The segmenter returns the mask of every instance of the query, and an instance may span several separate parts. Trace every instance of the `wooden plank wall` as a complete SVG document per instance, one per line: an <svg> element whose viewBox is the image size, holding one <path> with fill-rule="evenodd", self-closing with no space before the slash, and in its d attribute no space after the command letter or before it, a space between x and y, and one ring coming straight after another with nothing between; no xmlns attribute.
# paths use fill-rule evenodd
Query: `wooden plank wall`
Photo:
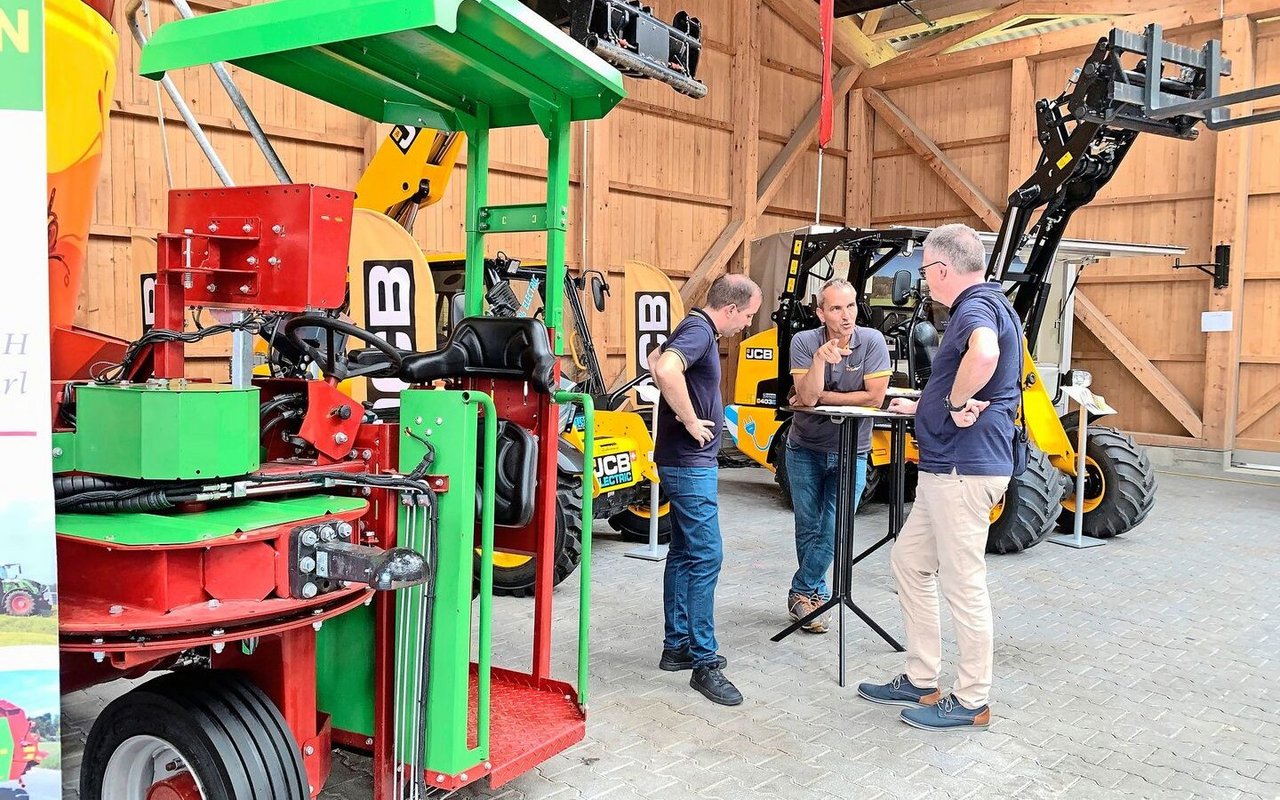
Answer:
<svg viewBox="0 0 1280 800"><path fill-rule="evenodd" d="M759 10L759 105L734 103L731 67L744 10L759 7L748 0L662 0L651 5L668 21L681 7L704 21L704 47L698 75L711 89L704 100L691 100L656 82L626 79L628 98L606 120L575 126L573 130L568 259L577 266L588 253L593 267L606 270L619 295L625 261L635 259L660 266L680 287L726 224L732 211L732 148L735 126L748 124L751 113L758 114L760 164L770 163L819 94L821 62L818 47L767 10ZM128 34L119 3L114 23L121 36L121 55L89 255L90 264L80 305L78 324L133 339L141 329L137 276L155 267L131 256L131 237L153 236L165 226L167 179L156 109L156 84L136 76L138 48ZM232 72L295 180L351 188L387 129L233 68ZM196 69L172 76L240 185L276 182L210 70ZM546 172L546 141L534 130L495 132L491 139L491 203L541 201ZM817 148L810 149L761 217L755 235L807 224L814 218ZM460 252L464 245L465 166L461 163L442 201L418 215L414 235L428 252ZM166 97L168 147L175 187L218 185L213 173ZM842 221L845 215L847 138L844 107L837 111L833 141L824 158L824 221ZM607 377L621 373L624 358L623 315L614 307L602 315L589 311ZM544 236L527 234L489 239L489 249L527 258L544 257ZM229 342L208 341L198 352L212 359L196 370L223 378ZM166 3L151 0L153 25L176 16ZM197 14L240 5L239 0L202 0ZM755 187L755 164L743 173ZM583 175L595 148L596 168Z"/></svg>
<svg viewBox="0 0 1280 800"><path fill-rule="evenodd" d="M1194 143L1141 134L1119 171L1094 202L1074 215L1068 237L1187 246L1186 263L1210 263L1217 242L1233 242L1232 281L1244 283L1235 315L1239 344L1238 380L1229 380L1227 392L1215 391L1205 380L1211 369L1230 374L1230 366L1217 363L1228 333L1201 333L1201 312L1232 306L1219 292L1216 299L1208 276L1191 269L1174 271L1171 258L1113 259L1087 267L1078 291L1154 368L1140 382L1131 359L1119 357L1081 319L1075 320L1074 362L1093 373L1095 386L1122 411L1111 422L1134 433L1145 443L1216 449L1231 448L1231 430L1238 428L1237 448L1280 451L1280 277L1275 231L1280 224L1280 161L1266 156L1280 144L1280 124L1248 128L1252 157L1244 156L1247 192L1247 240L1233 241L1230 226L1215 229L1215 179L1239 150L1222 146L1220 135L1203 129ZM980 68L955 56L956 76L914 65L915 74L895 86L891 61L885 93L997 207L1035 168L1033 98L1055 98L1089 53L1088 39L1082 39L1069 49L1045 54L1027 45ZM957 220L986 230L979 218L878 115L873 138L872 223L936 225ZM1251 31L1257 69L1246 86L1280 82L1280 21L1252 22L1240 16L1238 30ZM1221 23L1166 30L1167 39L1199 48L1207 38L1225 38ZM1229 205L1234 194L1222 185L1218 202ZM1216 414L1226 417L1213 433ZM1140 31L1140 21L1126 26Z"/></svg>
<svg viewBox="0 0 1280 800"><path fill-rule="evenodd" d="M1243 291L1214 295L1205 276L1192 270L1173 271L1167 259L1114 260L1089 267L1079 291L1152 365L1143 382L1078 320L1075 361L1095 374L1098 387L1123 410L1115 422L1148 443L1227 448L1238 426L1238 448L1280 451L1280 274L1273 231L1280 225L1280 161L1265 155L1275 151L1280 131L1273 125L1248 130L1248 149L1219 143L1219 135L1205 131L1192 143L1142 136L1113 181L1093 204L1076 215L1069 237L1186 244L1188 261L1205 262L1230 226L1223 209L1234 202L1221 183L1230 158L1245 158L1247 195L1233 267ZM799 32L756 0L661 0L652 5L667 20L681 7L704 21L704 48L699 75L710 87L709 97L695 102L653 82L626 80L629 97L605 120L574 128L569 260L605 270L620 290L623 265L632 258L658 265L681 286L740 208L754 209L754 196L743 200L817 98L822 63L811 34ZM1036 43L1014 42L896 65L892 62L862 74L848 103L837 109L833 142L823 158L822 222L935 225L958 220L982 228L982 218L865 102L869 92L881 90L995 206L1030 173L1035 153L1033 99L1056 96L1091 47L1088 35L1067 30ZM140 329L137 274L153 269L136 240L163 228L167 182L156 111L156 85L136 77L137 46L125 34L78 323L132 339ZM366 121L236 70L239 82L296 181L351 187L380 140L380 131ZM173 76L240 184L275 182L209 70L194 70ZM533 131L505 131L492 137L492 202L540 201L546 161L544 140ZM806 225L814 220L818 157L812 145L752 226L749 237ZM427 252L454 252L462 249L465 187L459 178L439 204L420 214L414 234ZM168 148L175 187L214 185L217 180L166 100ZM1252 86L1280 81L1280 21L1238 24L1256 61ZM1216 8L1165 13L1168 38L1197 46L1207 38L1225 36ZM608 377L623 369L623 315L615 308L589 314ZM1234 308L1240 339L1228 347L1200 332L1200 313L1211 308ZM543 237L524 235L491 240L489 248L531 259L544 255ZM760 53L755 82L733 75L734 53L754 36ZM203 372L225 376L226 342L204 346ZM758 129L758 162L735 158L735 140ZM203 0L197 11L231 7L241 0ZM174 16L167 5L151 2L156 25ZM1255 20L1265 2L1242 0ZM1218 392L1213 381L1226 378L1232 391ZM117 9L116 30L127 30Z"/></svg>

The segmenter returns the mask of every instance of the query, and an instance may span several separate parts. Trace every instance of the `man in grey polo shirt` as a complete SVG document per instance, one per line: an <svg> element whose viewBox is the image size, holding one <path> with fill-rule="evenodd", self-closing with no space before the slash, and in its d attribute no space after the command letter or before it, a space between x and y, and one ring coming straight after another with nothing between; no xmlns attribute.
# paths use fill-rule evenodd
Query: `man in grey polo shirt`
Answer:
<svg viewBox="0 0 1280 800"><path fill-rule="evenodd" d="M790 346L791 371L795 381L792 406L834 405L881 406L892 371L886 340L878 330L857 325L857 292L847 280L835 279L827 282L818 293L817 313L824 326L795 335ZM793 578L786 606L792 620L800 620L831 597L826 575L833 563L835 517L839 471L838 453L839 427L826 416L799 412L795 414L785 444L785 456L794 510L798 569ZM864 489L872 426L863 423L858 444L853 501L855 507ZM819 616L802 628L810 633L826 633L827 621Z"/></svg>

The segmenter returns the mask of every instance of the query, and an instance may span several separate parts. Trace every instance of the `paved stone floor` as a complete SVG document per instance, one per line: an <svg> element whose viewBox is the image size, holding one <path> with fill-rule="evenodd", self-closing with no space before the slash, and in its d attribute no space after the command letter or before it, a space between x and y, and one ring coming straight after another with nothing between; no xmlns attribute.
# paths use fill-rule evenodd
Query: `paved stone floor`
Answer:
<svg viewBox="0 0 1280 800"><path fill-rule="evenodd" d="M768 638L785 624L784 597L794 563L789 514L778 507L768 472L745 468L721 473L721 520L727 548L717 613L721 651L731 661L727 672L747 698L737 709L712 705L687 686L688 674L657 671L661 631L661 566L622 556L631 547L597 525L593 602L591 706L586 740L499 789L467 788L459 798L664 798L1055 798L1280 798L1280 694L1273 689L1280 660L1280 489L1274 485L1160 473L1158 506L1140 528L1099 548L1078 551L1044 543L1022 554L988 559L996 622L993 722L990 731L941 734L918 731L899 722L895 710L858 700L856 681L900 672L901 658L850 615L847 629L849 686L836 683L836 635L795 635L776 645ZM900 614L888 573L888 547L856 568L856 599L891 632L901 633ZM67 696L64 796L71 797L84 733L113 685ZM529 602L502 598L497 606L496 664L521 665L528 659ZM571 678L578 584L575 575L557 590L558 676ZM367 759L339 751L325 800L369 798ZM860 544L886 525L881 506L858 516ZM954 649L947 645L947 680L954 679Z"/></svg>

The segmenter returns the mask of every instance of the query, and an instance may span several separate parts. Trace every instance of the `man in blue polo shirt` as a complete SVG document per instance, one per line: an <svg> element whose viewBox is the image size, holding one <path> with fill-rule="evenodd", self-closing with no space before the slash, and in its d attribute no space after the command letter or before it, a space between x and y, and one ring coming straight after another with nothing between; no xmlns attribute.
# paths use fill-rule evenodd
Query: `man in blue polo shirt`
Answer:
<svg viewBox="0 0 1280 800"><path fill-rule="evenodd" d="M761 290L746 276L732 274L719 277L710 287L705 308L696 308L678 325L664 344L649 355L650 370L661 393L658 410L655 456L661 487L671 505L673 525L664 576L665 635L659 668L669 671L692 669L690 686L714 702L724 705L740 705L743 696L722 673L727 661L718 654L714 626L714 595L723 557L723 546L718 523L717 460L723 416L718 338L735 335L748 326L761 304Z"/></svg>
<svg viewBox="0 0 1280 800"><path fill-rule="evenodd" d="M878 330L856 325L859 298L852 284L840 278L827 281L818 293L816 312L823 326L796 334L790 344L790 361L794 384L793 406L850 405L880 407L893 372L885 338ZM833 562L837 492L839 477L839 425L823 415L798 412L794 416L786 438L784 455L793 504L798 568L793 576L786 607L793 621L804 618L831 598L826 576ZM866 456L871 446L871 424L861 423L856 457L853 465L855 480L853 498L860 498L866 483ZM827 633L827 620L819 616L801 628L810 633ZM853 419L842 424L859 424Z"/></svg>
<svg viewBox="0 0 1280 800"><path fill-rule="evenodd" d="M1015 468L1015 416L1020 400L1023 349L1021 324L997 283L985 281L985 249L975 232L967 226L952 223L933 230L924 240L922 272L933 298L950 308L950 318L919 403L895 398L889 410L915 414L915 434L920 452L918 488L913 508L892 549L891 564L905 621L907 652L906 671L885 684L861 683L860 696L878 703L907 706L900 717L911 726L933 730L986 728L991 720L988 698L992 680L993 620L986 578L985 549L991 511L1003 496ZM945 697L938 687L941 659L938 591L940 586L955 623L959 657L957 681Z"/></svg>

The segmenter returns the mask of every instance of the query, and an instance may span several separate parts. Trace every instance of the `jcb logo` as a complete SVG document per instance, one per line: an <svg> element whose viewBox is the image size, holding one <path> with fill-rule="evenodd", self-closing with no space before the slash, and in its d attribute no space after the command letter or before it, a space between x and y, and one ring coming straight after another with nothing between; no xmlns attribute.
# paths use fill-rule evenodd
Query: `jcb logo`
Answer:
<svg viewBox="0 0 1280 800"><path fill-rule="evenodd" d="M648 353L666 342L672 330L670 295L666 292L652 292L635 294L636 310L636 328L637 344L636 353L639 362L636 366L638 375L648 373Z"/></svg>
<svg viewBox="0 0 1280 800"><path fill-rule="evenodd" d="M594 474L599 484L602 489L628 483L632 480L632 454L628 452L617 453L599 456L595 459Z"/></svg>
<svg viewBox="0 0 1280 800"><path fill-rule="evenodd" d="M390 133L390 137L402 153L407 153L419 134L420 128L398 125L393 127Z"/></svg>
<svg viewBox="0 0 1280 800"><path fill-rule="evenodd" d="M363 327L399 349L414 350L416 338L416 321L414 317L414 283L412 269L413 265L411 260L397 260L384 263L369 261L364 264L366 318ZM369 381L368 396L376 407L393 407L399 404L399 393L408 386L397 378L374 378Z"/></svg>
<svg viewBox="0 0 1280 800"><path fill-rule="evenodd" d="M754 347L745 349L745 358L748 360L772 361L774 357L773 350L769 348Z"/></svg>

